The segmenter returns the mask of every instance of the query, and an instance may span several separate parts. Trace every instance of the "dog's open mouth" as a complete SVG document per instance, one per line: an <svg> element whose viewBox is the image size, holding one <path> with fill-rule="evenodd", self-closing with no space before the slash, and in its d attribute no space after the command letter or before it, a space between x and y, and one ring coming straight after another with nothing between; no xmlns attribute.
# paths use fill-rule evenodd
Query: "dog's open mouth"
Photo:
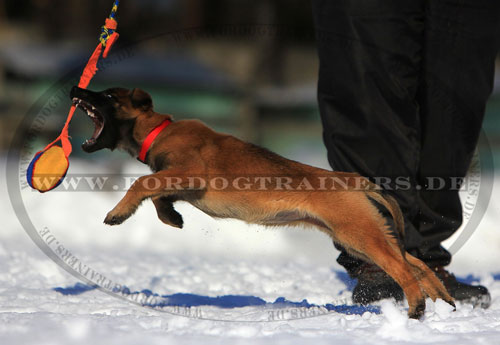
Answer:
<svg viewBox="0 0 500 345"><path fill-rule="evenodd" d="M75 97L72 100L73 104L78 108L78 107L85 111L92 120L95 126L94 131L91 138L86 140L82 145L84 149L94 145L102 132L104 127L104 118L98 110L98 109L89 103L79 98Z"/></svg>

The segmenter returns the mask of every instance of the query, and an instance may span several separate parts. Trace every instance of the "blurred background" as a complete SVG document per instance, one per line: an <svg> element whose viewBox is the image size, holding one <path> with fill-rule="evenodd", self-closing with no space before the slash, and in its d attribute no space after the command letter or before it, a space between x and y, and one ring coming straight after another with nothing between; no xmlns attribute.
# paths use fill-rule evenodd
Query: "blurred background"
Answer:
<svg viewBox="0 0 500 345"><path fill-rule="evenodd" d="M91 89L98 90L114 86L141 87L151 93L158 111L173 114L177 119L199 118L217 129L264 146L286 156L327 168L315 92L318 68L311 11L309 1L223 0L126 0L119 6L118 17L120 38L113 49L114 61L100 71L90 85ZM96 45L99 29L109 12L112 1L40 0L3 0L0 5L0 150L6 150L16 129L28 110L42 95L59 91L57 82L68 76L78 77L86 60ZM500 151L500 91L500 80L497 75L495 91L489 102L484 128L497 156ZM69 99L56 105L42 131L39 146L56 137L61 128L69 107ZM92 130L91 120L77 115L69 130L77 147ZM75 147L74 156L83 154L79 148ZM100 159L97 155L85 159Z"/></svg>
<svg viewBox="0 0 500 345"><path fill-rule="evenodd" d="M118 30L120 37L109 58L101 62L99 71L90 84L91 89L100 90L115 86L143 88L151 94L158 112L173 114L176 119L198 118L212 127L265 147L289 158L320 167L328 168L316 98L316 89L318 66L310 1L222 0L123 0L118 10ZM111 10L112 0L1 0L0 8L0 157L5 157L15 133L22 133L35 124L36 115L43 114L37 136L29 138L31 151L27 154L28 163L35 152L57 137L66 118L70 105L69 88L76 84L84 65L97 44L101 26ZM182 213L192 215L188 228L194 229L192 233L164 231L164 225L157 221L152 206L143 207L122 229L128 229L128 243L120 232L102 232L106 228L100 221L124 193L79 194L54 192L45 194L29 193L31 210L41 213L37 225L65 229L67 222L82 221L70 234L61 229L56 235L83 251L86 245L132 246L157 247L159 254L166 248L186 250L187 245L198 254L216 241L221 241L211 253L225 249L236 255L245 251L249 254L279 252L287 259L290 252L307 250L315 258L326 252L323 262L333 265L336 255L330 240L321 234L301 231L258 234L260 230L237 223L244 233L243 237L234 235L234 223L215 222L208 217L181 205ZM69 129L73 145L70 173L108 172L146 173L146 168L125 154L103 151L90 155L83 153L79 145L93 132L93 122L78 110ZM483 260L496 267L500 240L497 229L500 199L494 198L489 206L484 233L460 262L465 272L481 265L471 259L475 250L488 247L492 256ZM493 151L496 164L500 164L500 69L497 68L494 91L487 106L484 129ZM66 217L60 221L51 211L54 206L74 203L78 199L78 208L65 207ZM92 215L82 220L81 209Z"/></svg>
<svg viewBox="0 0 500 345"><path fill-rule="evenodd" d="M113 48L110 66L104 66L88 86L95 90L116 86L143 88L153 95L156 111L173 114L177 119L198 118L215 128L267 147L291 158L299 158L308 163L327 167L326 152L322 145L320 121L316 101L317 61L310 5L309 1L227 1L173 0L130 0L122 2L118 11L118 31L121 37ZM112 1L6 0L0 3L0 94L1 133L0 150L8 149L13 134L30 107L43 95L50 97L63 87L57 83L66 77L78 77L86 61L97 43L100 27L109 12ZM43 145L57 136L64 122L70 103L69 99L62 99L52 111L36 145ZM83 155L79 145L92 131L92 122L85 117L76 115L69 130L75 147L74 156ZM94 155L85 159L99 159L99 155Z"/></svg>

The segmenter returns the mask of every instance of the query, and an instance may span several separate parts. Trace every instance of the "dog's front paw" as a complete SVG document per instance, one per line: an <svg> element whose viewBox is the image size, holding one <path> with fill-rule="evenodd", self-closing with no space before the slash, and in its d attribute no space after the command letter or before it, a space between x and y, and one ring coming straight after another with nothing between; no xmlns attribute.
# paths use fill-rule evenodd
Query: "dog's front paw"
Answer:
<svg viewBox="0 0 500 345"><path fill-rule="evenodd" d="M105 224L110 225L117 225L122 224L125 220L129 218L129 216L128 215L124 215L116 214L112 211L110 211L107 215L104 221Z"/></svg>

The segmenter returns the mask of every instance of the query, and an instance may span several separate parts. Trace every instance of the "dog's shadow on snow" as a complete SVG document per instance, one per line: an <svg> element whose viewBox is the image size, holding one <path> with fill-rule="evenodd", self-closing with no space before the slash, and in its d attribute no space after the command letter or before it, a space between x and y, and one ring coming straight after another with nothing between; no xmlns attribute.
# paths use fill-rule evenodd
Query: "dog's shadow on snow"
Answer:
<svg viewBox="0 0 500 345"><path fill-rule="evenodd" d="M371 306L349 305L344 303L319 305L310 303L305 299L299 302L287 300L285 297L279 297L274 302L266 301L258 296L236 295L226 295L214 297L196 294L186 293L178 293L167 295L156 294L150 290L132 291L125 287L122 287L119 292L123 295L132 297L138 294L143 294L148 297L155 296L146 300L155 302L143 304L148 307L158 308L167 307L189 307L212 306L226 309L248 307L256 306L270 308L307 308L320 307L329 311L352 315L361 315L366 312L379 314L381 309L377 306ZM76 283L75 285L66 287L55 287L53 290L64 295L79 295L97 289L99 286L93 286L80 283ZM351 290L357 282L349 277L345 272L333 271L337 276L346 286L347 290Z"/></svg>
<svg viewBox="0 0 500 345"><path fill-rule="evenodd" d="M226 295L214 297L188 293L178 293L167 295L156 294L150 290L132 291L123 286L119 291L121 295L133 297L134 295L143 294L148 297L154 296L155 298L147 298L155 303L146 303L145 306L154 308L171 307L189 307L212 306L228 309L233 308L251 307L255 306L277 308L304 308L321 307L327 309L325 310L351 315L361 315L366 312L380 314L380 307L376 306L366 306L342 304L332 304L318 305L309 303L306 299L299 302L290 301L283 297L277 298L273 303L256 296L236 295ZM52 289L64 295L79 295L98 288L98 286L92 286L80 283L76 283L75 285L66 287L56 287ZM342 271L333 271L337 278L345 284L345 290L351 291L357 283L355 279L350 278L348 274ZM469 275L466 277L457 279L462 282L469 283L479 282L479 278ZM496 280L500 280L500 274L496 274L492 277Z"/></svg>

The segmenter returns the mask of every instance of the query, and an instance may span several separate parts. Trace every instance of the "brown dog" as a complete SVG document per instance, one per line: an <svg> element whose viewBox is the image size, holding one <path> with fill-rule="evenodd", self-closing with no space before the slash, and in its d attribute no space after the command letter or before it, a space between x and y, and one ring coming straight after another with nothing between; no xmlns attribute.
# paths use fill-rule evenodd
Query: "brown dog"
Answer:
<svg viewBox="0 0 500 345"><path fill-rule="evenodd" d="M389 209L399 232L403 232L403 220L400 209L393 198L381 195L378 187L357 174L328 171L295 162L231 136L217 133L195 119L169 123L153 140L144 161L155 173L138 178L120 202L107 215L104 222L110 225L120 224L130 217L145 199L152 198L160 220L166 224L179 228L183 226L182 216L172 207L175 201L184 200L213 217L238 219L251 223L266 225L311 225L326 233L350 253L366 261L373 262L385 271L402 287L409 304L408 316L418 318L423 315L426 295L433 300L440 298L454 306L453 300L437 277L423 262L407 253L390 233L384 219L370 199ZM90 153L103 148L127 150L133 157L138 157L144 142L152 131L171 117L154 112L151 98L145 91L116 88L97 93L75 87L70 95L74 103L85 110L95 123L94 135L81 146Z"/></svg>

